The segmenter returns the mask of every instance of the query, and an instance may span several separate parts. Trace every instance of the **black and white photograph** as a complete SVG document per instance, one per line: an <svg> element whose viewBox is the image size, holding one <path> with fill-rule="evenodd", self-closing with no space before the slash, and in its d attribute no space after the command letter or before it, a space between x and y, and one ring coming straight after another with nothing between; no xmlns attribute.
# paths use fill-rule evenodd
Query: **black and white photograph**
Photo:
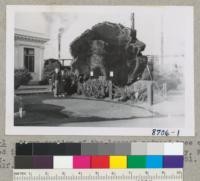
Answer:
<svg viewBox="0 0 200 181"><path fill-rule="evenodd" d="M6 134L61 135L106 135L161 136L194 136L194 68L193 25L193 8L189 6L47 6L11 5L7 8L6 33Z"/></svg>

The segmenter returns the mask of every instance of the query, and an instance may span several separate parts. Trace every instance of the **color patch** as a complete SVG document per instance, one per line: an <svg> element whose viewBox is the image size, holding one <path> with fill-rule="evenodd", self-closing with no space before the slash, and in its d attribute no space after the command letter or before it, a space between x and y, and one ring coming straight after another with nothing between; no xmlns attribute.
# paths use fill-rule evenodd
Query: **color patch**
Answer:
<svg viewBox="0 0 200 181"><path fill-rule="evenodd" d="M83 168L90 168L91 167L90 160L91 157L89 156L73 156L73 168L77 169L80 168L80 169Z"/></svg>
<svg viewBox="0 0 200 181"><path fill-rule="evenodd" d="M146 156L140 155L131 155L127 157L127 164L128 168L146 168Z"/></svg>
<svg viewBox="0 0 200 181"><path fill-rule="evenodd" d="M110 163L109 164L111 169L120 169L127 168L127 156L110 156L110 162L109 160Z"/></svg>
<svg viewBox="0 0 200 181"><path fill-rule="evenodd" d="M55 143L34 143L33 146L33 155L80 155L81 153L81 144L79 143L63 143L59 144Z"/></svg>
<svg viewBox="0 0 200 181"><path fill-rule="evenodd" d="M89 143L85 143L81 144L81 155L97 155L98 153L98 144L91 143L93 144Z"/></svg>
<svg viewBox="0 0 200 181"><path fill-rule="evenodd" d="M163 155L164 153L164 144L162 143L147 143L147 155Z"/></svg>
<svg viewBox="0 0 200 181"><path fill-rule="evenodd" d="M33 166L32 160L32 156L16 156L15 159L15 169L31 169Z"/></svg>
<svg viewBox="0 0 200 181"><path fill-rule="evenodd" d="M81 143L65 143L65 155L81 155Z"/></svg>
<svg viewBox="0 0 200 181"><path fill-rule="evenodd" d="M71 156L54 156L53 159L53 167L54 169L61 168L59 169L69 168L73 168L73 157Z"/></svg>
<svg viewBox="0 0 200 181"><path fill-rule="evenodd" d="M184 157L182 156L164 156L163 161L163 168L183 168L184 164Z"/></svg>
<svg viewBox="0 0 200 181"><path fill-rule="evenodd" d="M154 155L152 156L147 156L146 159L146 168L163 168L163 156L159 155Z"/></svg>
<svg viewBox="0 0 200 181"><path fill-rule="evenodd" d="M32 155L32 144L31 143L25 144L16 143L16 155L21 155L25 156L26 155Z"/></svg>
<svg viewBox="0 0 200 181"><path fill-rule="evenodd" d="M113 143L101 143L99 144L98 145L98 154L96 155L115 155L115 144Z"/></svg>
<svg viewBox="0 0 200 181"><path fill-rule="evenodd" d="M115 145L115 155L130 155L131 153L131 144L129 143L118 143L116 144Z"/></svg>
<svg viewBox="0 0 200 181"><path fill-rule="evenodd" d="M131 154L129 155L146 155L147 153L147 144L145 143L132 143L131 146Z"/></svg>
<svg viewBox="0 0 200 181"><path fill-rule="evenodd" d="M164 155L183 155L183 143L164 143Z"/></svg>
<svg viewBox="0 0 200 181"><path fill-rule="evenodd" d="M91 159L91 168L109 168L109 156L92 156Z"/></svg>
<svg viewBox="0 0 200 181"><path fill-rule="evenodd" d="M32 159L33 163L33 167L31 168L40 169L52 169L53 167L53 156L33 156Z"/></svg>
<svg viewBox="0 0 200 181"><path fill-rule="evenodd" d="M36 143L34 144L33 145L33 155L64 155L65 153L65 144L49 143Z"/></svg>

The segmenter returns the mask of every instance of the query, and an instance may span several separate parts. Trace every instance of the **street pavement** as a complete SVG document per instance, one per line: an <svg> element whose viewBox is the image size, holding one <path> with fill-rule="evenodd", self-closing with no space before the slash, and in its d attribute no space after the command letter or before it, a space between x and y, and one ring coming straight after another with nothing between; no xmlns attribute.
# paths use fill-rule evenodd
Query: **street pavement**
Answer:
<svg viewBox="0 0 200 181"><path fill-rule="evenodd" d="M72 121L65 123L60 124L59 126L96 127L144 127L169 128L184 127L184 95L180 93L175 92L171 92L165 100L152 106L146 104L140 105L128 105L124 103L118 103L100 100L75 99L75 98L52 99L44 100L43 103L46 104L50 104L63 107L65 108L61 111L68 116L76 118L74 122Z"/></svg>

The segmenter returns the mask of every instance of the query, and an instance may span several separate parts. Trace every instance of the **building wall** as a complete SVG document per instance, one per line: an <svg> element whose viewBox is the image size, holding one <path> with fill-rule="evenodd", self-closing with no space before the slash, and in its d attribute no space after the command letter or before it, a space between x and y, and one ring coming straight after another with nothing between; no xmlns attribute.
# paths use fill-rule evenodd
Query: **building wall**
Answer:
<svg viewBox="0 0 200 181"><path fill-rule="evenodd" d="M33 48L34 50L34 71L35 72L31 73L33 79L31 80L35 81L38 81L42 79L42 73L44 62L43 54L44 50L44 45L43 45L40 43L33 42L29 41L17 40L15 42L15 67L16 69L20 68L24 68L24 48Z"/></svg>

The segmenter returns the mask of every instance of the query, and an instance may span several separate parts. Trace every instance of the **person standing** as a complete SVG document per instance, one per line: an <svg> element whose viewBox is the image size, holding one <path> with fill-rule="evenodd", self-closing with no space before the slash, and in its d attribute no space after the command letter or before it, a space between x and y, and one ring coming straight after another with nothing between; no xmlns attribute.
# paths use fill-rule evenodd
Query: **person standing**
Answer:
<svg viewBox="0 0 200 181"><path fill-rule="evenodd" d="M83 79L83 75L79 75L77 85L77 92L79 95L83 94L83 84L84 80Z"/></svg>
<svg viewBox="0 0 200 181"><path fill-rule="evenodd" d="M71 76L71 70L68 68L66 72L65 86L65 91L67 95L70 95L70 88L72 83Z"/></svg>
<svg viewBox="0 0 200 181"><path fill-rule="evenodd" d="M63 70L61 70L60 81L60 95L61 97L65 97L65 90L66 82L66 78L65 71Z"/></svg>
<svg viewBox="0 0 200 181"><path fill-rule="evenodd" d="M52 80L53 86L54 97L58 97L60 93L59 91L60 87L60 74L59 69L60 68L56 67L52 76Z"/></svg>

